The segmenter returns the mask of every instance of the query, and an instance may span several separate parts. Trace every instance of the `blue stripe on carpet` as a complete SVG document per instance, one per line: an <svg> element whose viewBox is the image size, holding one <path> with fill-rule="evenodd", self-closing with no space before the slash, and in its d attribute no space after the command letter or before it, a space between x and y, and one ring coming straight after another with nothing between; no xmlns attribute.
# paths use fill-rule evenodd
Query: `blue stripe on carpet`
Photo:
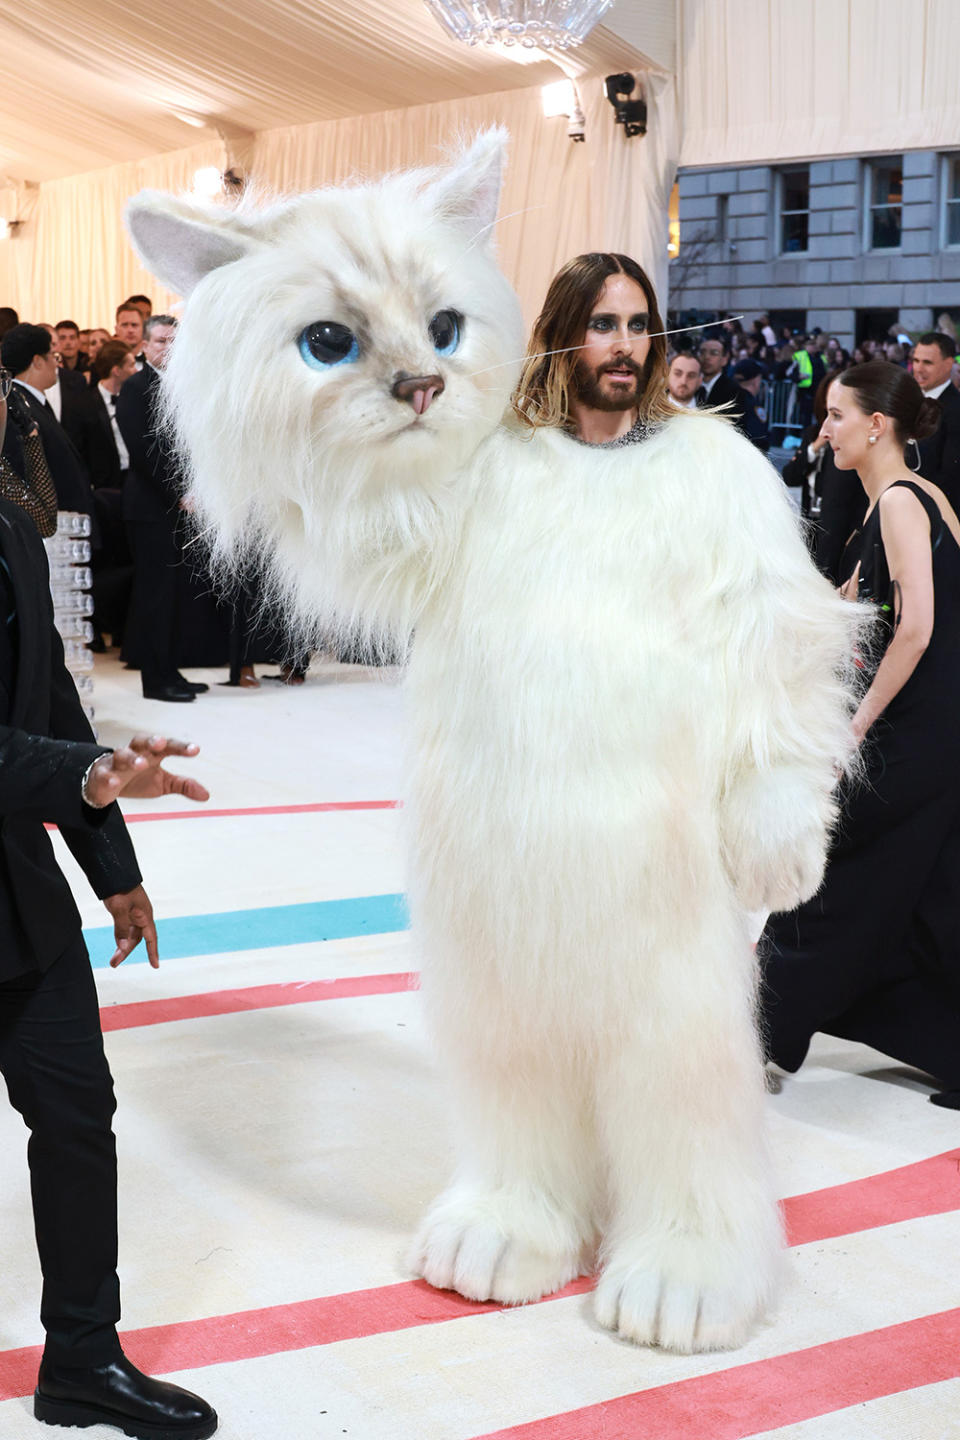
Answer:
<svg viewBox="0 0 960 1440"><path fill-rule="evenodd" d="M258 949L400 931L408 927L409 919L403 894L385 894L345 899L160 919L157 924L161 960ZM106 967L115 948L112 926L89 928L83 932L94 968ZM147 960L142 942L125 963Z"/></svg>

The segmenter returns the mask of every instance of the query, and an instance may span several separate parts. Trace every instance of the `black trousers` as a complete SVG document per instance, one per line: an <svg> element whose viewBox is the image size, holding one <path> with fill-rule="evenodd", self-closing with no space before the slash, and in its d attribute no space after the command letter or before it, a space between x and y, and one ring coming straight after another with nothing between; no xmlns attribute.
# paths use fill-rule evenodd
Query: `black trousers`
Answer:
<svg viewBox="0 0 960 1440"><path fill-rule="evenodd" d="M34 972L0 983L0 1067L11 1101L31 1131L27 1149L37 1243L43 1279L40 1317L47 1336L45 1353L55 1364L79 1366L105 1364L121 1352L116 1331L120 1310L117 1265L117 1180L115 1143L111 1123L115 1108L113 1083L104 1053L96 990L85 945L80 935L44 975Z"/></svg>
<svg viewBox="0 0 960 1440"><path fill-rule="evenodd" d="M178 594L183 553L174 523L167 520L145 523L128 519L127 528L134 564L133 591L129 623L130 650L140 666L143 691L163 688L179 681L177 647Z"/></svg>

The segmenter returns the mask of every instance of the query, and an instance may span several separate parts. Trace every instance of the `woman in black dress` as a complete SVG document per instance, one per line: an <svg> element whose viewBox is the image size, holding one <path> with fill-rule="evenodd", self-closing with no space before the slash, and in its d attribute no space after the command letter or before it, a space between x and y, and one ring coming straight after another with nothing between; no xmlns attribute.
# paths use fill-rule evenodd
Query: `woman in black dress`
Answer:
<svg viewBox="0 0 960 1440"><path fill-rule="evenodd" d="M782 480L789 487L801 487L801 513L807 523L808 547L817 566L835 585L839 583L841 558L851 535L862 524L867 504L867 498L855 470L840 468L835 464L832 449L822 427L826 418L827 396L835 375L823 378L814 398L814 423L803 431L797 453L783 468Z"/></svg>
<svg viewBox="0 0 960 1440"><path fill-rule="evenodd" d="M960 1109L960 522L940 489L905 467L903 447L932 433L938 423L937 406L901 368L880 360L851 368L831 384L824 427L838 468L858 471L869 503L863 525L850 540L841 568L844 593L877 603L884 633L868 671L871 681L853 719L854 734L864 747L865 775L844 786L842 813L822 890L796 911L770 916L760 950L764 976L762 1016L768 1056L790 1072L799 1069L816 1030L862 1042L935 1077L944 1090L931 1100Z"/></svg>

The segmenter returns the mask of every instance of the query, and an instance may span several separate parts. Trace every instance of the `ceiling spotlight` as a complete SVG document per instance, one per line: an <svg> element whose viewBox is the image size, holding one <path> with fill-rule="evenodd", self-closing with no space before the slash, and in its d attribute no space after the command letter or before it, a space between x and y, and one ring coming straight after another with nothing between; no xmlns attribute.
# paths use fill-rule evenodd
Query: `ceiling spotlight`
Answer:
<svg viewBox="0 0 960 1440"><path fill-rule="evenodd" d="M647 106L642 98L633 100L629 98L636 87L635 77L629 71L605 77L604 88L606 97L614 109L616 123L624 126L625 136L631 137L646 134Z"/></svg>
<svg viewBox="0 0 960 1440"><path fill-rule="evenodd" d="M544 116L548 118L563 116L568 117L568 135L571 140L582 142L585 138L585 120L577 88L572 80L565 79L542 87L542 99Z"/></svg>
<svg viewBox="0 0 960 1440"><path fill-rule="evenodd" d="M547 118L562 116L569 116L576 105L576 96L573 83L569 78L542 86L543 115Z"/></svg>
<svg viewBox="0 0 960 1440"><path fill-rule="evenodd" d="M224 176L216 166L199 167L194 173L192 188L193 194L199 198L212 199L223 191Z"/></svg>

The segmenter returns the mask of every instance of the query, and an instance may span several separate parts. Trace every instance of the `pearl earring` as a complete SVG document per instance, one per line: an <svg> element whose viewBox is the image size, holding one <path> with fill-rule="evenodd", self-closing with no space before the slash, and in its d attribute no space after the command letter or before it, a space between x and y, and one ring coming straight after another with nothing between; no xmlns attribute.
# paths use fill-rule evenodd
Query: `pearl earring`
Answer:
<svg viewBox="0 0 960 1440"><path fill-rule="evenodd" d="M868 439L868 443L872 445L876 443L877 437L876 435L871 435Z"/></svg>

